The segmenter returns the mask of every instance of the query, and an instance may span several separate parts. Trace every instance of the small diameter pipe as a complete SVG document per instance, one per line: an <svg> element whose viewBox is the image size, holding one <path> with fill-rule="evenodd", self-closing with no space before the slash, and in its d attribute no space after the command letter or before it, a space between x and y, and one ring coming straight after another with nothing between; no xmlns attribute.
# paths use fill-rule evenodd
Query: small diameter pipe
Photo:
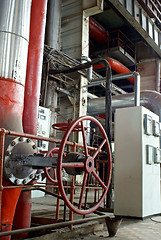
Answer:
<svg viewBox="0 0 161 240"><path fill-rule="evenodd" d="M113 75L112 80L118 80L131 77L134 77L134 81L135 97L135 106L140 106L140 74L137 72L136 71L132 72L123 74L116 75L116 77L114 76Z"/></svg>
<svg viewBox="0 0 161 240"><path fill-rule="evenodd" d="M160 60L156 60L156 89L155 87L156 91L160 92Z"/></svg>
<svg viewBox="0 0 161 240"><path fill-rule="evenodd" d="M140 106L140 74L136 72L133 73L135 74L133 74L135 78L134 86L135 90L135 106Z"/></svg>
<svg viewBox="0 0 161 240"><path fill-rule="evenodd" d="M112 81L119 80L127 78L134 77L134 81L135 97L135 106L140 106L140 75L139 73L134 71L134 72L125 73L123 74L119 74L112 76ZM106 81L106 78L103 78L99 79L99 77L97 81L97 79L89 84L90 87L99 85L100 84Z"/></svg>
<svg viewBox="0 0 161 240"><path fill-rule="evenodd" d="M92 64L87 70L87 76L88 82L91 82L92 78L92 74L93 70ZM89 57L83 56L82 55L81 60L84 60L88 62L91 62L91 59Z"/></svg>
<svg viewBox="0 0 161 240"><path fill-rule="evenodd" d="M72 224L79 224L97 220L109 218L110 217L107 214L103 215L95 217L88 218L76 220L64 222L58 223L49 224L41 226L40 226L29 228L22 229L5 232L1 232L0 234L0 237L5 236L18 234L22 234L22 233L38 231L48 229L54 229L62 227L68 226Z"/></svg>

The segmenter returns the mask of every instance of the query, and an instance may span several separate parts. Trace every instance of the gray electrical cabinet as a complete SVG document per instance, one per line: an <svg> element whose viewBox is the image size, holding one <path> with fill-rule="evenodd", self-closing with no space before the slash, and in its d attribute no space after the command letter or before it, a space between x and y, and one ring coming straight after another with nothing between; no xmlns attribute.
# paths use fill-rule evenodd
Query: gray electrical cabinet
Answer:
<svg viewBox="0 0 161 240"><path fill-rule="evenodd" d="M160 196L160 128L159 117L155 114L144 107L140 106L138 107L133 107L116 110L115 119L115 149L114 172L114 197L115 201L114 206L114 214L116 215L142 218L160 213L161 209Z"/></svg>

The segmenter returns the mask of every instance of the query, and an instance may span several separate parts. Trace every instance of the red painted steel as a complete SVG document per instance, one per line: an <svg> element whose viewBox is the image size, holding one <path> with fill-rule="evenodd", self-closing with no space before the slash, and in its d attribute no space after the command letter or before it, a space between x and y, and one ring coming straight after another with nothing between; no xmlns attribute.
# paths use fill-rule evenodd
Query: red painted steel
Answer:
<svg viewBox="0 0 161 240"><path fill-rule="evenodd" d="M1 77L0 80L0 91L1 89L0 98L0 126L1 128L5 128L9 130L12 130L22 132L22 115L23 111L24 91L24 85L19 83L12 79L6 79ZM21 188L17 188L13 189L4 189L2 192L1 218L1 230L3 231L7 231L12 229L12 225L16 206L21 190ZM10 183L3 179L3 185L8 186L12 185ZM5 237L0 238L4 240L9 240L11 236L7 236Z"/></svg>
<svg viewBox="0 0 161 240"><path fill-rule="evenodd" d="M2 231L8 231L12 230L12 225L15 212L16 206L18 199L19 196L21 191L21 188L16 188L12 189L4 189L2 192L2 207L1 211L2 221ZM4 186L8 186L8 182L4 180L3 179L3 184ZM10 236L6 236L8 237L3 237L0 239L6 240L10 239Z"/></svg>
<svg viewBox="0 0 161 240"><path fill-rule="evenodd" d="M32 0L31 12L30 31L29 46L28 55L27 68L26 81L25 90L24 105L23 120L23 124L24 132L31 134L37 134L38 111L40 91L41 81L42 66L43 56L44 36L45 32L46 14L47 4L47 0ZM31 219L31 203L30 205L31 197L31 192L29 191L27 192L22 192L17 208L15 218L14 227L15 229L24 228L30 227ZM25 232L25 234L20 238L23 238L27 236Z"/></svg>
<svg viewBox="0 0 161 240"><path fill-rule="evenodd" d="M90 116L83 116L74 121L69 128L65 133L61 143L60 145L57 164L57 176L59 185L59 189L64 200L68 207L74 212L83 215L89 214L97 209L103 201L108 191L110 183L111 177L112 167L112 163L111 152L109 142L105 131L101 124L100 125L99 121L94 118ZM85 174L82 186L78 207L74 206L72 203L68 198L65 191L62 179L62 168L66 168L64 167L77 167L83 169L85 172ZM63 156L65 148L65 146L70 135L77 124L81 124L82 128L82 132L84 149L84 154L86 157L86 161L84 162L79 162L63 163ZM82 209L82 204L85 187L87 182L88 174L93 174L94 178L97 180L104 190L98 202L92 207L88 209ZM99 129L104 139L97 149L95 151L93 156L89 156L85 135L85 130L83 125L83 121L92 121ZM94 162L99 152L102 150L103 146L105 146L107 151L108 161L108 168L107 179L106 183L103 183L103 182L95 171L94 166Z"/></svg>
<svg viewBox="0 0 161 240"><path fill-rule="evenodd" d="M13 130L18 132L22 132L22 115L23 111L24 93L24 85L20 84L12 79L7 79L0 77L0 107L1 105L0 112L0 127L3 128L10 130Z"/></svg>
<svg viewBox="0 0 161 240"><path fill-rule="evenodd" d="M67 131L68 129L71 124L72 123L55 123L57 124L53 124L52 127L57 130L62 131ZM79 125L75 126L75 128L73 130L73 132L76 132L81 131L81 125Z"/></svg>
<svg viewBox="0 0 161 240"><path fill-rule="evenodd" d="M23 120L23 124L24 132L26 133L33 134L37 134L38 109L39 103L40 92L41 80L42 66L43 56L44 36L45 32L46 14L47 4L47 0L34 0L32 1L31 12L31 18L30 31L29 46L27 66L27 70L25 90L24 107Z"/></svg>
<svg viewBox="0 0 161 240"><path fill-rule="evenodd" d="M91 37L95 40L100 43L106 43L108 39L107 31L98 23L92 18L90 16L89 21L89 33L90 37Z"/></svg>
<svg viewBox="0 0 161 240"><path fill-rule="evenodd" d="M118 73L120 74L127 73L131 72L129 69L118 61L114 59L110 58L106 58L106 59L109 63L112 69ZM104 65L100 64L99 65L95 65L93 68L94 70L99 69L103 69L104 67ZM134 84L134 77L130 78L127 78L130 82Z"/></svg>
<svg viewBox="0 0 161 240"><path fill-rule="evenodd" d="M52 169L52 167L45 167L44 170L44 174L45 172L47 179L48 177L48 180L55 184L56 183L58 183L57 177L57 173L56 168L53 168L53 172L54 174L54 178L50 176L49 170ZM58 154L59 150L59 148L55 148L51 149L49 153L48 152L47 157L54 157L55 154ZM65 158L65 155L64 156Z"/></svg>

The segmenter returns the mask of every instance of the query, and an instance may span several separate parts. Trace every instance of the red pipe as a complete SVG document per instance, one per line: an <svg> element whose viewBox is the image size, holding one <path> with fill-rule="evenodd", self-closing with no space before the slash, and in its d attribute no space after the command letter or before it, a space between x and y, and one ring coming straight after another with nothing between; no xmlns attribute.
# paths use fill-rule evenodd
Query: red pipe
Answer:
<svg viewBox="0 0 161 240"><path fill-rule="evenodd" d="M118 61L114 59L110 58L106 58L106 59L109 63L112 69L118 73L120 74L127 73L131 72L129 69ZM104 65L100 64L99 65L95 65L93 68L94 70L99 69L105 68L104 67ZM134 77L130 77L132 78L127 78L130 82L134 84Z"/></svg>
<svg viewBox="0 0 161 240"><path fill-rule="evenodd" d="M27 69L25 91L24 103L23 122L23 127L25 133L37 135L38 110L40 93L41 79L42 68L43 54L44 38L45 32L46 14L47 4L47 0L32 0L31 13L30 31L29 46L28 54ZM22 192L17 206L16 213L14 221L14 229L26 228L30 227L31 221L31 192L30 191L26 192ZM18 236L24 238L28 235L25 233Z"/></svg>
<svg viewBox="0 0 161 240"><path fill-rule="evenodd" d="M43 54L44 40L45 30L46 18L47 0L34 0L32 1L31 12L31 23L30 28L29 49L28 53L27 72L26 79L25 94L24 103L23 124L24 132L30 134L37 134L38 111L40 93L41 79L42 68Z"/></svg>
<svg viewBox="0 0 161 240"><path fill-rule="evenodd" d="M89 21L89 31L90 37L91 37L95 40L100 43L106 43L108 39L107 32L103 27L92 18L90 16Z"/></svg>

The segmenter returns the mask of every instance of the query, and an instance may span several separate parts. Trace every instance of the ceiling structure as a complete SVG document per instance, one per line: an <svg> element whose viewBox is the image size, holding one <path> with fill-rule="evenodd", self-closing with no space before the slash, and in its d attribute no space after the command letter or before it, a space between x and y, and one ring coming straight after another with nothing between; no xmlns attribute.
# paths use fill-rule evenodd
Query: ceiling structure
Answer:
<svg viewBox="0 0 161 240"><path fill-rule="evenodd" d="M127 4L125 0L125 9L122 9L122 11L116 7L122 1L113 1L105 0L104 7L104 11L91 17L95 20L107 31L108 35L108 43L101 44L90 37L90 58L101 57L110 57L115 59L119 61L133 71L137 71L137 64L140 60L150 58L160 58L160 48L156 44L154 40L144 35L146 34L141 34L143 30L144 25L143 21L144 13L147 14L138 2L139 1L135 1L140 10L140 18L142 17L139 28L138 29L138 24L137 20L138 14L135 18L131 16L131 19L129 13L126 8ZM128 92L133 92L133 86L130 82L125 79L114 83L123 89ZM99 70L98 72L101 74L104 74L104 72ZM121 14L126 10L126 15ZM149 21L153 20L153 18L149 18ZM98 87L97 90L92 90L98 92ZM134 5L131 7L134 8Z"/></svg>

